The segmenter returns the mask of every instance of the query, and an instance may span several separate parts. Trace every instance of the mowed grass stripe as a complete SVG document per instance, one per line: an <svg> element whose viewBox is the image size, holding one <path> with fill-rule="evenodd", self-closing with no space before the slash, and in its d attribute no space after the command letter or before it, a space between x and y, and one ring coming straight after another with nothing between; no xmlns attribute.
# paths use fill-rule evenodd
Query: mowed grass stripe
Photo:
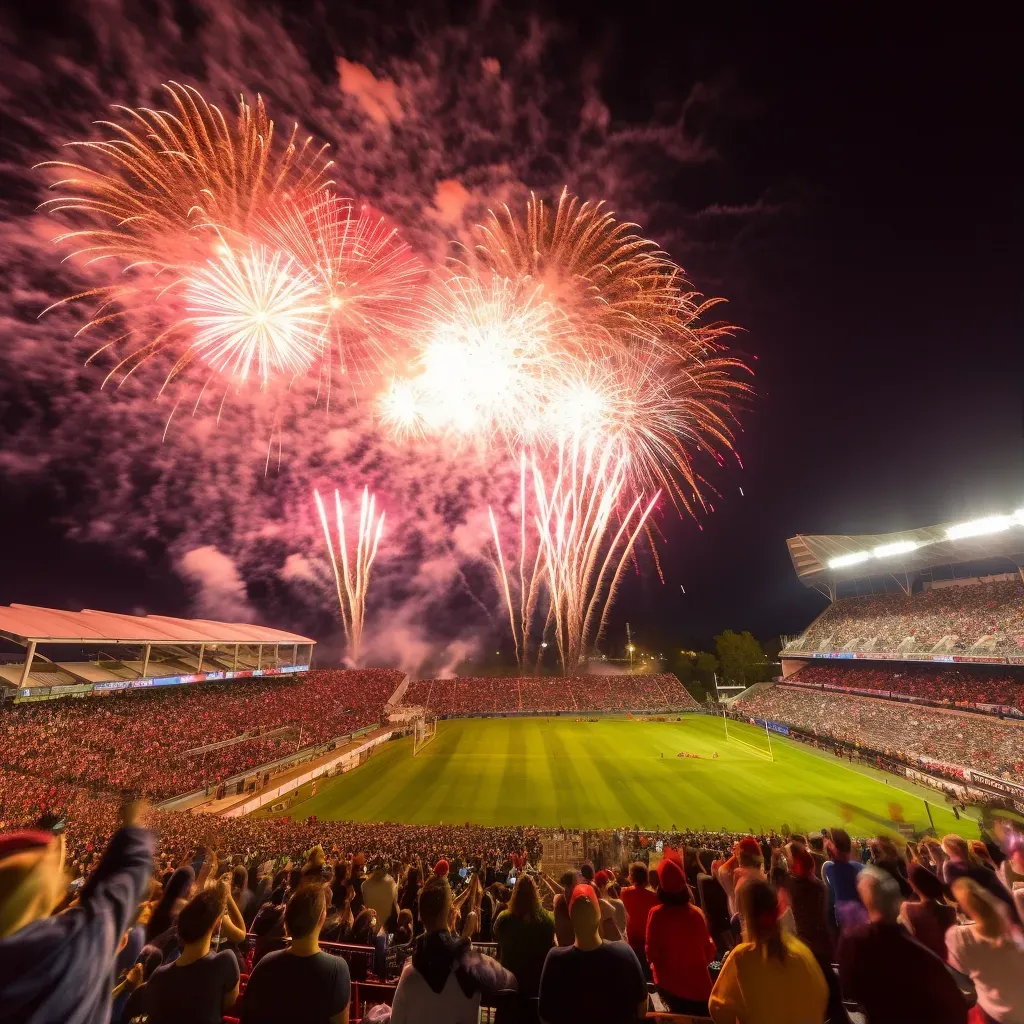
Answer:
<svg viewBox="0 0 1024 1024"><path fill-rule="evenodd" d="M721 719L696 715L679 722L662 723L614 720L585 723L559 718L457 720L439 723L438 737L413 759L410 738L386 744L368 763L337 779L321 782L317 796L297 803L289 812L297 818L315 814L322 819L501 825L521 824L591 828L631 826L743 830L789 827L807 830L842 824L858 835L893 827L896 804L906 820L921 828L929 824L922 798L942 798L909 782L850 768L845 762L773 736L774 763L726 739ZM936 829L976 836L976 826L968 820L956 821L944 806L931 806ZM730 722L730 734L767 748L763 729ZM699 758L677 758L679 751L700 754Z"/></svg>

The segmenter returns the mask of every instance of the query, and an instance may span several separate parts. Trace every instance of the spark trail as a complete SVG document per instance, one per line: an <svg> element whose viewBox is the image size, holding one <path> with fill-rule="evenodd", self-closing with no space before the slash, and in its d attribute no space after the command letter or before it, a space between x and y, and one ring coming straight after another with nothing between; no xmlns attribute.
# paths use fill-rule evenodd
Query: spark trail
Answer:
<svg viewBox="0 0 1024 1024"><path fill-rule="evenodd" d="M344 514L339 491L335 488L334 497L338 551L336 555L330 523L319 492L315 490L314 496L328 551L334 577L341 621L348 644L348 660L353 667L359 667L366 609L366 597L371 577L371 571L379 546L385 517L383 511L378 516L376 512L376 498L365 486L361 498L357 535L354 555L350 558L345 529Z"/></svg>
<svg viewBox="0 0 1024 1024"><path fill-rule="evenodd" d="M540 638L553 632L564 674L576 672L592 644L600 639L615 594L636 542L660 496L660 491L647 501L642 494L623 500L628 488L628 453L616 444L601 446L576 440L559 447L556 468L548 474L534 456L521 458L520 492L518 616L509 578L506 558L492 507L489 512L498 572L521 667L528 659L531 634L537 634L542 592L547 598Z"/></svg>

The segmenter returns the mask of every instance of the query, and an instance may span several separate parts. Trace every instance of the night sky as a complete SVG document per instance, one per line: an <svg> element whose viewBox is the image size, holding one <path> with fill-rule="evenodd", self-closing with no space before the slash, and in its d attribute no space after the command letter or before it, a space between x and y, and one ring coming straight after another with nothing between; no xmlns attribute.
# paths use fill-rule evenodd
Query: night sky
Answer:
<svg viewBox="0 0 1024 1024"><path fill-rule="evenodd" d="M1008 33L892 34L879 24L833 31L673 23L662 12L678 5L619 5L613 15L597 18L595 5L503 6L501 16L435 3L407 17L377 7L284 5L280 28L309 58L309 76L327 80L339 55L385 75L389 60L420 60L427 50L458 80L459 46L416 46L448 23L467 26L474 45L500 55L503 72L542 37L545 54L515 87L540 109L576 117L579 95L601 97L605 122L642 140L648 131L684 137L695 154L645 167L642 155L620 161L605 182L610 202L668 248L700 291L729 297L728 317L743 328L736 346L755 361L757 398L744 417L738 447L744 466L710 474L715 511L694 524L665 509L659 520L664 586L646 556L621 590L607 640L621 646L627 620L640 640L657 645L704 643L723 628L748 629L763 640L801 630L825 603L796 582L784 540L796 533L889 532L1021 507L1024 490L1024 404L1018 55ZM195 609L194 592L161 547L161 517L148 511L148 541L127 556L118 542L122 513L103 508L113 533L84 540L81 525L93 500L74 477L55 485L52 472L31 473L12 454L61 443L60 411L34 387L11 385L23 366L13 356L34 308L4 273L0 365L0 490L7 543L0 564L0 601L185 614ZM5 219L25 217L34 200L27 175L10 170L50 156L38 146L53 110L92 110L89 99L57 90L38 100L53 61L86 69L102 50L94 40L118 22L104 5L41 5L1 23L0 54L38 64L42 85L29 86L13 71L3 90ZM309 629L326 639L331 616L306 616L241 566L255 619ZM576 170L568 147L546 166L541 156L513 170L523 183L547 189L562 179L582 191L600 172ZM218 6L123 4L144 39L150 9L159 8L187 35ZM101 487L110 456L102 438L75 450L76 469ZM443 172L484 189L460 140L438 131L439 144L462 154ZM182 80L214 79L215 54L190 56ZM252 79L238 81L234 90L267 89L265 68L254 58ZM92 88L109 90L120 68L106 61ZM244 26L249 8L232 3L233 22ZM106 429L100 421L78 427L83 438ZM322 133L326 113L318 109L309 128ZM560 118L552 115L547 130L557 146ZM72 134L65 118L52 131L62 139ZM91 389L95 403L115 400Z"/></svg>

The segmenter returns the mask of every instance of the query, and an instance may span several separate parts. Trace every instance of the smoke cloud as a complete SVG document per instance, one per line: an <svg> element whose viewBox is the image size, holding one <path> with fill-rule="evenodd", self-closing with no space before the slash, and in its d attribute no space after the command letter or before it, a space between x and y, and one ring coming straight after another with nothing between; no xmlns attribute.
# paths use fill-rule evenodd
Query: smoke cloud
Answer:
<svg viewBox="0 0 1024 1024"><path fill-rule="evenodd" d="M73 303L39 317L40 310L91 282L81 266L67 266L51 240L63 227L36 210L48 180L33 164L62 156L65 142L93 137L112 104L163 106L159 84L172 79L197 87L208 100L232 111L239 95L262 95L277 124L287 130L292 122L331 145L338 190L380 210L426 260L437 259L495 202L521 203L530 189L553 196L565 185L584 196L603 198L624 218L641 221L681 168L715 160L714 148L687 127L686 103L649 124L620 124L611 116L586 53L573 68L556 24L510 15L499 5L482 4L460 22L405 13L404 5L345 5L344 17L312 7L304 22L261 5L215 0L138 4L127 0L80 0L66 26L55 23L25 46L24 25L0 23L0 103L8 119L0 145L0 473L6 487L48 487L56 514L72 536L111 545L142 562L160 558L194 586L196 612L221 618L262 620L329 639L339 628L311 491L339 489L353 503L366 484L388 515L367 617L367 659L415 670L446 672L503 628L489 557L488 502L514 516L515 468L496 463L494 453L440 451L439 445L397 446L376 429L366 395L344 383L332 391L329 408L300 389L273 403L258 395L228 395L222 411L188 379L160 391L166 367L146 365L120 387L100 387L112 363L104 355L87 365L97 340L76 335L90 311ZM686 217L659 216L661 244L683 258L687 253Z"/></svg>

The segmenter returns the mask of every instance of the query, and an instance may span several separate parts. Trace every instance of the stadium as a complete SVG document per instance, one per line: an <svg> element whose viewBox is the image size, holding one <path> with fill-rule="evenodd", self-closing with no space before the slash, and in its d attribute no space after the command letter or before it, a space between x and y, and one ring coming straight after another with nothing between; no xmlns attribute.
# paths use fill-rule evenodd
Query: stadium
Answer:
<svg viewBox="0 0 1024 1024"><path fill-rule="evenodd" d="M1009 253L1011 54L957 30L945 44L893 45L884 34L719 31L679 5L432 4L80 1L68 9L22 4L0 14L5 126L0 195L0 464L6 541L0 575L0 1024L1024 1024L1024 513L1020 495L1017 283Z"/></svg>
<svg viewBox="0 0 1024 1024"><path fill-rule="evenodd" d="M771 850L786 836L842 827L866 848L879 836L917 844L953 831L971 840L1024 812L1024 585L1020 571L1024 524L1018 514L879 537L794 537L788 543L798 578L829 595L830 606L782 649L780 676L723 701L700 705L672 674L411 678L396 670L315 668L315 641L270 627L17 606L0 609L0 634L25 654L2 665L0 805L5 828L53 812L66 817L69 852L80 871L112 832L120 792L135 791L153 799L165 850L211 841L229 862L241 851L300 860L315 846L339 860L383 848L398 867L412 856L427 865L444 859L457 876L482 863L491 878L510 885L524 860L552 879L585 861L611 869L640 857L654 868L668 849L693 850L695 887L713 924L713 862L748 834ZM389 983L385 969L355 1000L373 1001ZM358 969L359 948L353 943L336 947ZM965 576L979 566L999 568L1016 570ZM723 942L729 922L717 918Z"/></svg>

